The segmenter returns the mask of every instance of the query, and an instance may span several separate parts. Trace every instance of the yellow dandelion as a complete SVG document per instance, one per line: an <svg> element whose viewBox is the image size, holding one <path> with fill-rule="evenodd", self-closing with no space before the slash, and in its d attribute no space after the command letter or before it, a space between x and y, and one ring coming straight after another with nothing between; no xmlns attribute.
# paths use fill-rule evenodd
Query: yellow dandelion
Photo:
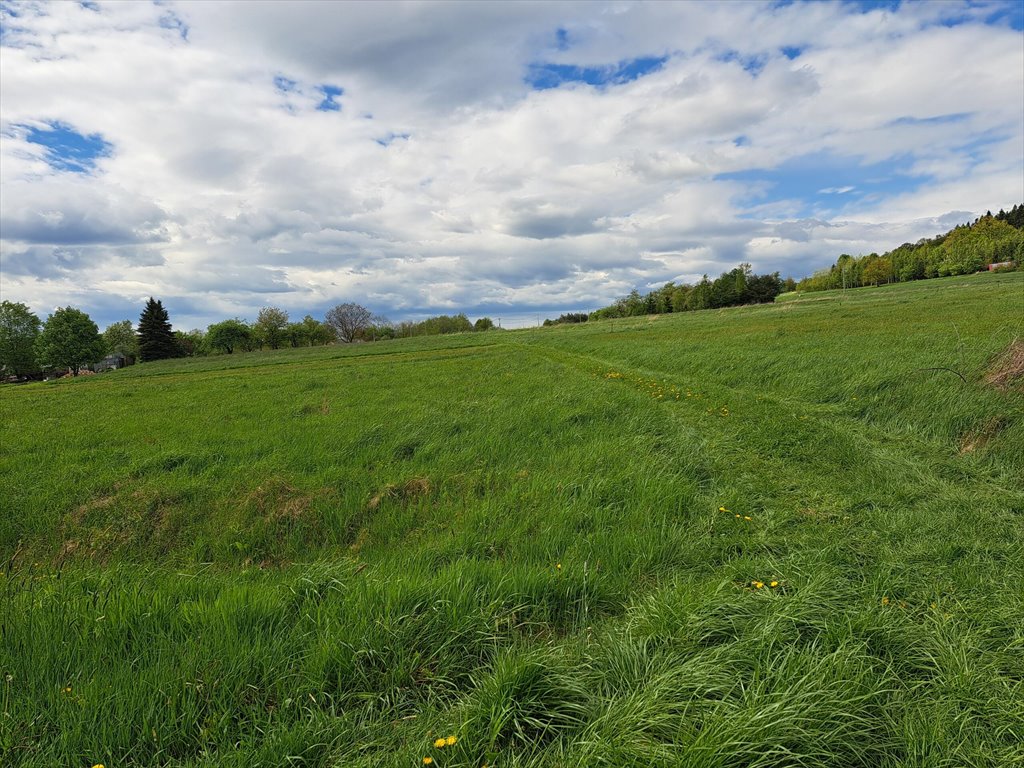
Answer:
<svg viewBox="0 0 1024 768"><path fill-rule="evenodd" d="M67 686L62 689L62 693L66 694L70 694L72 692L72 688L71 686Z"/></svg>
<svg viewBox="0 0 1024 768"><path fill-rule="evenodd" d="M764 583L760 581L753 581L752 584L756 589L760 589L764 587Z"/></svg>
<svg viewBox="0 0 1024 768"><path fill-rule="evenodd" d="M92 767L95 768L104 768L106 767L102 764L96 764Z"/></svg>
<svg viewBox="0 0 1024 768"><path fill-rule="evenodd" d="M425 765L430 765L434 762L432 757L428 756L424 757L423 756L422 763Z"/></svg>
<svg viewBox="0 0 1024 768"><path fill-rule="evenodd" d="M743 520L751 521L752 519L752 517L748 516L744 516Z"/></svg>
<svg viewBox="0 0 1024 768"><path fill-rule="evenodd" d="M719 511L726 512L730 511L729 510L723 506L719 506Z"/></svg>
<svg viewBox="0 0 1024 768"><path fill-rule="evenodd" d="M457 741L456 736L450 734L445 740L446 746L450 746L454 745Z"/></svg>
<svg viewBox="0 0 1024 768"><path fill-rule="evenodd" d="M885 606L890 604L890 600L887 595L882 597L881 601L881 605Z"/></svg>
<svg viewBox="0 0 1024 768"><path fill-rule="evenodd" d="M443 748L446 744L446 739L442 737L435 740L434 745L435 748Z"/></svg>
<svg viewBox="0 0 1024 768"><path fill-rule="evenodd" d="M561 570L562 569L562 565L561 563L557 563L556 566L555 566L557 570Z"/></svg>
<svg viewBox="0 0 1024 768"><path fill-rule="evenodd" d="M741 515L737 514L733 515L738 519L741 518Z"/></svg>
<svg viewBox="0 0 1024 768"><path fill-rule="evenodd" d="M778 586L780 582L776 581L771 581L769 585L770 587L774 588Z"/></svg>

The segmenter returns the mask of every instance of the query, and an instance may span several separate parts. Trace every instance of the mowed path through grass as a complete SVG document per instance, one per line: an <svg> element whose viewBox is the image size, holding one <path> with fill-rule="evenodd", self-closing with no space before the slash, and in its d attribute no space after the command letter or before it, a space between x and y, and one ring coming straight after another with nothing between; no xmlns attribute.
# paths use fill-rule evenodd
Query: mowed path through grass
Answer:
<svg viewBox="0 0 1024 768"><path fill-rule="evenodd" d="M560 328L154 364L86 380L3 390L0 547L5 557L0 665L0 747L5 765L422 765L426 756L440 766L662 765L667 766L940 766L1024 764L1024 452L1021 392L987 383L1001 352L1023 333L1024 280L1015 273L864 290L802 302Z"/></svg>

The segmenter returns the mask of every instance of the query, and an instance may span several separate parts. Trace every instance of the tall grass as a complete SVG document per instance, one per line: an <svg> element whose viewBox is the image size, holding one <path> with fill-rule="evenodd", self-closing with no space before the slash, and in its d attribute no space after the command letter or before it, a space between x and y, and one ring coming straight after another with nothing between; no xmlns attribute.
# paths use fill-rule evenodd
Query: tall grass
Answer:
<svg viewBox="0 0 1024 768"><path fill-rule="evenodd" d="M23 766L412 766L429 756L437 766L1024 766L1024 402L1020 390L999 391L985 382L990 365L1022 330L1023 276L1010 274L928 281L777 305L547 329L153 364L83 380L0 390L0 554L0 764Z"/></svg>

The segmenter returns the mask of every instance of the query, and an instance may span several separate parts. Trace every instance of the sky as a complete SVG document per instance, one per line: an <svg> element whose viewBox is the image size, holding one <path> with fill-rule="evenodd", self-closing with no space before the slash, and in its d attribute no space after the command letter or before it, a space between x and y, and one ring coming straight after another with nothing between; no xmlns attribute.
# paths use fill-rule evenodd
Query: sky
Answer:
<svg viewBox="0 0 1024 768"><path fill-rule="evenodd" d="M198 328L232 316L253 320L261 306L283 307L296 320L351 300L397 321L458 312L501 319L507 328L605 305L632 290L701 279L749 261L755 271L802 277L846 254L882 252L1024 200L1024 4L1018 0L953 2L301 2L2 2L0 9L0 298L26 303L43 318L60 305L82 308L101 326L138 316L147 297L161 298L176 329Z"/></svg>

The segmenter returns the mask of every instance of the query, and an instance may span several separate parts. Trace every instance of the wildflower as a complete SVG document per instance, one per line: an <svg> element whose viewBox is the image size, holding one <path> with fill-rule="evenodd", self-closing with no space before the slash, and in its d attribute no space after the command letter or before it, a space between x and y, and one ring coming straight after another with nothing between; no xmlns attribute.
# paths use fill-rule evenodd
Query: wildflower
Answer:
<svg viewBox="0 0 1024 768"><path fill-rule="evenodd" d="M446 744L446 739L442 737L435 740L434 745L435 748L443 748Z"/></svg>
<svg viewBox="0 0 1024 768"><path fill-rule="evenodd" d="M741 518L741 515L737 514L733 515L738 519Z"/></svg>
<svg viewBox="0 0 1024 768"><path fill-rule="evenodd" d="M433 762L433 758L429 756L425 756L427 757L423 757L422 762L425 765L431 765Z"/></svg>
<svg viewBox="0 0 1024 768"><path fill-rule="evenodd" d="M728 512L729 510L723 506L719 506L719 511L724 512Z"/></svg>
<svg viewBox="0 0 1024 768"><path fill-rule="evenodd" d="M72 691L72 686L68 686L62 689L62 693L66 694L70 694Z"/></svg>
<svg viewBox="0 0 1024 768"><path fill-rule="evenodd" d="M744 516L743 519L749 521L753 520L752 519L752 517L748 516Z"/></svg>
<svg viewBox="0 0 1024 768"><path fill-rule="evenodd" d="M763 588L764 584L763 582L759 581L754 581L750 583L757 589L759 589Z"/></svg>
<svg viewBox="0 0 1024 768"><path fill-rule="evenodd" d="M561 570L562 569L562 565L561 563L557 563L556 566L555 566L557 570Z"/></svg>
<svg viewBox="0 0 1024 768"><path fill-rule="evenodd" d="M104 768L106 767L102 764L96 764L92 767L95 768Z"/></svg>
<svg viewBox="0 0 1024 768"><path fill-rule="evenodd" d="M454 745L457 741L456 736L450 734L445 740L446 746L450 746Z"/></svg>
<svg viewBox="0 0 1024 768"><path fill-rule="evenodd" d="M889 597L887 596L883 596L881 600L881 605L885 606L889 605L890 601Z"/></svg>
<svg viewBox="0 0 1024 768"><path fill-rule="evenodd" d="M780 582L776 581L771 581L769 585L770 587L774 588L778 586Z"/></svg>

